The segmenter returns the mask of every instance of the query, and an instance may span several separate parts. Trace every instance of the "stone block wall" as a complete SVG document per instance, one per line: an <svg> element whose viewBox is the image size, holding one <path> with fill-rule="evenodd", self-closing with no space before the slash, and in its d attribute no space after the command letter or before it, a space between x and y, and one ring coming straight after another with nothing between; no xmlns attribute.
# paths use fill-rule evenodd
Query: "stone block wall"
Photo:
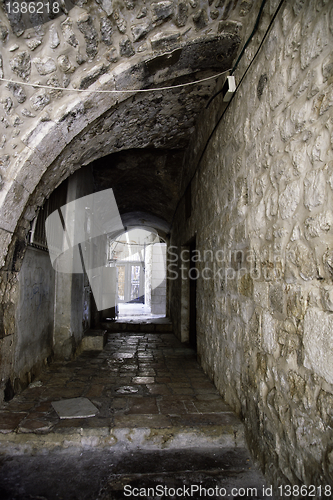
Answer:
<svg viewBox="0 0 333 500"><path fill-rule="evenodd" d="M185 219L185 200L179 205L170 243L178 248L178 269L181 263L181 249L196 233L198 278L197 287L197 338L199 359L225 399L245 422L249 444L256 458L260 461L267 478L276 488L280 485L331 485L333 481L333 354L332 328L333 322L333 114L333 2L294 0L283 4L256 58L250 63L279 2L267 2L258 31L235 72L237 85L249 67L227 110L219 95L202 115L185 161L188 171L183 187L184 191L194 169L198 167L191 183L192 211L190 218ZM181 277L170 281L170 309L178 336L181 314ZM215 129L207 143L207 137L215 125Z"/></svg>

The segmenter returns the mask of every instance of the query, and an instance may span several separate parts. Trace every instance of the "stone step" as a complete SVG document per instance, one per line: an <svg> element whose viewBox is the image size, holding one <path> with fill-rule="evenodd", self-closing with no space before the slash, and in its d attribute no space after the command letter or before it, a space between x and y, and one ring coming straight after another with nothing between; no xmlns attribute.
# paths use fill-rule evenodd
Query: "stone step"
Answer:
<svg viewBox="0 0 333 500"><path fill-rule="evenodd" d="M33 450L66 448L74 450L87 449L111 449L118 452L144 450L184 450L200 447L229 452L231 450L246 450L243 425L231 410L218 413L177 415L170 417L163 415L146 414L142 415L122 415L114 418L112 424L106 425L106 421L97 413L96 417L81 419L68 419L60 420L56 417L53 423L36 418L25 418L25 414L2 412L0 416L0 454L33 453ZM7 413L8 419L4 419Z"/></svg>
<svg viewBox="0 0 333 500"><path fill-rule="evenodd" d="M103 351L87 350L69 362L54 362L24 391L5 404L0 414L0 499L47 498L51 500L61 498L108 500L124 498L124 485L135 488L140 485L154 487L161 484L171 487L195 484L212 487L218 483L226 487L251 487L259 477L252 464L246 446L243 424L223 400L214 386L197 363L196 353L170 333L126 333L108 333L108 341ZM104 339L105 330L92 332L91 338ZM78 477L74 494L69 494L76 473ZM64 493L59 488L59 484L64 485ZM7 498L1 489L6 487Z"/></svg>
<svg viewBox="0 0 333 500"><path fill-rule="evenodd" d="M155 498L164 494L163 498L180 498L184 497L201 498L207 497L216 499L223 498L228 498L266 499L267 488L261 472L256 469L246 449L231 450L227 452L202 448L191 448L193 449L180 451L166 450L159 452L143 452L139 451L133 454L123 455L121 461L115 465L100 493L99 500L120 500L124 498L124 493L128 495L140 492L146 494L145 498Z"/></svg>
<svg viewBox="0 0 333 500"><path fill-rule="evenodd" d="M109 333L107 346L101 352L94 349L84 351L81 355L66 363L55 362L33 383L28 388L5 405L4 410L0 412L0 452L10 453L32 453L34 449L48 449L63 448L76 450L85 449L139 450L182 450L197 447L228 450L246 447L243 424L219 395L217 390L198 365L195 352L170 333L137 333L131 334ZM105 338L105 330L91 332L91 339L100 341Z"/></svg>
<svg viewBox="0 0 333 500"><path fill-rule="evenodd" d="M81 343L81 347L80 351L94 350L98 351L98 350L102 351L107 343L107 329L101 329L95 330L91 329L85 333Z"/></svg>
<svg viewBox="0 0 333 500"><path fill-rule="evenodd" d="M118 321L112 322L102 322L102 328L105 328L108 332L117 333L135 333L139 332L146 333L173 333L172 324L168 322L159 323L155 321L150 320L137 322L133 321Z"/></svg>

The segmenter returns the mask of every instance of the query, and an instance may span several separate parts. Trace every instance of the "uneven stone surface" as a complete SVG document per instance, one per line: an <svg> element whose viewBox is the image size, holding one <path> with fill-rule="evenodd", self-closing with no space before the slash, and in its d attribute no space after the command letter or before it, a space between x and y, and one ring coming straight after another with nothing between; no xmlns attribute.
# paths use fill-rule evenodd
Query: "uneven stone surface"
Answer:
<svg viewBox="0 0 333 500"><path fill-rule="evenodd" d="M82 437L88 429L103 428L108 432L109 439L98 438L95 446L122 445L153 448L183 446L206 443L213 447L220 446L244 446L242 425L225 404L215 388L197 364L194 352L182 344L170 333L139 333L127 334L111 333L105 351L85 351L75 360L66 364L54 363L47 369L24 391L6 404L1 414L2 431L7 437L0 441L0 449L10 451L12 446L22 449L30 444L20 434L43 434L42 442L52 448L55 442L63 443L62 434L68 432L74 435L67 435L74 447L82 446ZM88 398L99 410L95 417L61 421L50 403L74 398ZM127 429L133 429L131 439ZM11 432L11 439L6 435Z"/></svg>
<svg viewBox="0 0 333 500"><path fill-rule="evenodd" d="M196 116L215 85L215 78L199 85L189 85L178 90L138 94L135 106L129 94L96 94L92 85L101 90L139 89L184 83L216 74L229 68L241 41L240 33L218 34L218 24L223 12L223 6L218 7L218 15L208 19L209 28L207 32L202 28L194 29L193 16L203 8L198 4L192 6L191 16L187 15L188 6L182 3L177 11L173 2L153 2L147 6L141 2L118 2L115 9L109 1L100 3L90 0L58 14L51 21L44 18L42 24L24 25L25 20L2 14L2 76L17 81L3 85L1 102L3 106L0 166L2 203L11 204L14 178L41 161L45 170L50 166L49 175L43 179L34 172L29 181L35 187L41 182L30 202L27 212L34 212L59 183L78 168L115 152L136 148L170 148L183 151L193 130ZM239 23L241 16L236 4L227 15L231 20ZM3 229L8 230L18 222L15 210L12 214L12 226L1 221ZM34 87L33 83L45 86L64 87L72 92ZM163 231L170 224L172 209L170 205L170 213L163 216ZM57 147L47 152L50 136L57 137ZM137 219L144 219L142 207L131 211ZM145 181L138 170L134 175L138 186ZM74 89L91 90L91 94L77 94ZM35 156L37 151L42 153L40 158L34 157L25 162L26 155ZM29 230L25 221L19 229L24 232ZM172 188L170 192L176 204L177 198ZM164 207L169 207L169 201L164 201ZM154 211L150 200L150 214ZM158 191L154 200L160 200ZM143 199L137 196L137 205ZM21 85L22 80L30 85Z"/></svg>
<svg viewBox="0 0 333 500"><path fill-rule="evenodd" d="M15 15L11 14L8 18L3 11L1 17L1 40L2 48L0 69L4 78L19 79L30 83L47 84L47 75L54 74L60 86L76 88L77 82L85 76L97 61L101 65L112 62L111 73L122 58L129 59L136 55L148 59L157 48L154 44L155 37L168 37L171 32L175 33L175 23L178 30L172 47L161 43L158 49L167 51L177 48L183 48L189 41L196 40L200 35L204 41L206 34L203 30L209 25L209 35L218 33L218 23L223 11L223 5L216 10L217 16L209 18L207 9L202 9L199 4L193 7L191 18L188 14L188 4L181 1L176 10L174 1L152 2L147 6L140 1L131 3L120 1L115 9L110 1L99 2L91 0L81 3L58 15L52 20L42 19L32 27L25 17L14 19ZM59 102L66 96L49 92L50 99L47 103L52 117L52 112L63 105ZM7 130L8 140L4 152L8 154L14 163L13 147L18 148L19 142L13 140L11 129ZM38 116L31 116L25 111L25 116L29 118L23 129L35 126L38 122ZM34 96L39 90L31 86L25 86L24 90L28 99L35 100ZM228 15L237 22L241 18L239 8L235 5ZM23 110L22 101L18 100L13 105L16 113L20 116ZM8 99L7 91L8 86L3 84L3 99ZM220 68L226 69L227 57L223 64L219 64ZM211 71L218 72L218 68L210 65ZM144 79L138 87L147 87ZM113 46L112 57L108 51ZM134 66L140 58L135 58ZM241 42L235 39L236 46Z"/></svg>
<svg viewBox="0 0 333 500"><path fill-rule="evenodd" d="M125 484L135 487L156 487L159 483L171 488L199 484L207 488L226 488L231 498L236 498L239 488L254 488L252 497L259 499L267 498L263 491L264 480L252 462L245 446L241 424L197 364L193 350L183 345L170 333L166 334L111 334L106 348L103 352L89 351L68 364L55 363L21 394L8 403L0 415L0 494L4 500L45 496L51 500L64 496L79 500L95 498L123 498ZM52 401L84 395L100 410L94 418L60 420L51 405ZM59 444L65 449L59 451Z"/></svg>

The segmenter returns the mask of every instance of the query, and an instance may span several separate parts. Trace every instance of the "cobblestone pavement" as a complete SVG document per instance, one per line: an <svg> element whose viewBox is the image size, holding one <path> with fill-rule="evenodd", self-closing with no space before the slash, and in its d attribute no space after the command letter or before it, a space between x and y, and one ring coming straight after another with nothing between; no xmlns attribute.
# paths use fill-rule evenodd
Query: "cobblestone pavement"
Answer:
<svg viewBox="0 0 333 500"><path fill-rule="evenodd" d="M22 393L6 404L5 408L0 414L0 433L45 433L59 431L67 427L85 428L137 427L165 427L221 423L221 421L236 423L237 419L222 399L213 384L198 365L194 351L180 343L173 334L109 334L108 342L103 352L91 351L84 352L76 359L67 363L54 363ZM99 409L95 418L60 420L50 403L54 401L85 396Z"/></svg>
<svg viewBox="0 0 333 500"><path fill-rule="evenodd" d="M124 499L125 485L129 491L138 492L140 488L152 488L150 492L163 485L169 489L167 494L144 494L143 498L179 498L172 494L174 488L195 485L220 490L209 498L221 498L221 488L225 488L229 499L238 498L237 488L257 488L242 498L261 499L266 498L262 492L264 482L261 474L253 465L244 440L243 426L197 363L195 351L181 344L172 333L148 334L143 333L127 334L110 334L104 351L85 351L74 360L66 363L54 363L24 391L12 399L0 413L0 498L6 500L56 499L73 500L109 500ZM87 398L99 409L95 417L60 419L52 406L52 402L78 397ZM202 498L196 490L191 498Z"/></svg>

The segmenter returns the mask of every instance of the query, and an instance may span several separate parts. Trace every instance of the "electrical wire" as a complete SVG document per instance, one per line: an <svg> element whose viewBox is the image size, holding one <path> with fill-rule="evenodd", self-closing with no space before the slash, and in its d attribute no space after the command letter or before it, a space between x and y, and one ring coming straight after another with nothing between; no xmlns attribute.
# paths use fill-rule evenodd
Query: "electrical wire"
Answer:
<svg viewBox="0 0 333 500"><path fill-rule="evenodd" d="M238 65L244 54L246 49L250 43L258 28L261 16L265 5L267 1L268 0L263 0L259 9L259 10L254 27L237 59L236 62L231 70L230 75L234 75L233 74L237 68ZM208 108L211 103L223 90L223 88L222 88L211 97L206 105L206 109L209 109Z"/></svg>
<svg viewBox="0 0 333 500"><path fill-rule="evenodd" d="M153 92L166 90L170 90L178 88L182 88L187 86L199 84L204 82L218 78L226 73L230 72L230 68L224 71L215 75L198 80L182 84L171 86L154 88L146 89L139 89L111 90L100 90L78 89L52 86L36 84L28 82L23 82L15 81L10 79L0 78L0 82L2 81L7 83L11 83L17 85L22 85L50 90L54 90L71 92L88 93L92 94L95 93L105 93L109 94L114 93L136 93Z"/></svg>

